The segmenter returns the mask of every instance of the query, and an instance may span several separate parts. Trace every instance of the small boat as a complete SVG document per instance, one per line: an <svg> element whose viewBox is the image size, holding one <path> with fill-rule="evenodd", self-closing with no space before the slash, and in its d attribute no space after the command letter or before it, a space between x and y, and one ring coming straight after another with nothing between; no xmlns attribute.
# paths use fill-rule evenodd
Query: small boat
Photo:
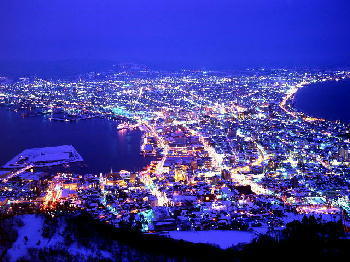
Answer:
<svg viewBox="0 0 350 262"><path fill-rule="evenodd" d="M126 130L130 128L130 125L127 123L122 123L117 125L117 129L118 131L122 130Z"/></svg>

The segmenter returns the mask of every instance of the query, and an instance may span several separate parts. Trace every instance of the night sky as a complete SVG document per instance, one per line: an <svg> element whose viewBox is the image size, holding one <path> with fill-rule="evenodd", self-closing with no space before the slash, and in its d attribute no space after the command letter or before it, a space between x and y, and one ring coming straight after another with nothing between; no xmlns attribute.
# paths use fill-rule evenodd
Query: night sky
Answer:
<svg viewBox="0 0 350 262"><path fill-rule="evenodd" d="M30 61L40 60L45 61L71 59L94 59L162 65L189 65L219 67L279 65L303 66L316 65L350 65L350 0L170 0L0 0L0 60L5 61L25 60Z"/></svg>

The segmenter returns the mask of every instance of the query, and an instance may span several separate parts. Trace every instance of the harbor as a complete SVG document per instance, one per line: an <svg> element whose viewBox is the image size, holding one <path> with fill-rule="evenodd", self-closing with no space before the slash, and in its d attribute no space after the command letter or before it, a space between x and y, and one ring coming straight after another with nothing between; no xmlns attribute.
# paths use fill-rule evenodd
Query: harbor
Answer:
<svg viewBox="0 0 350 262"><path fill-rule="evenodd" d="M124 169L129 170L140 170L149 163L149 160L140 153L141 141L142 132L138 129L126 129L122 132L118 131L117 127L120 121L108 119L102 119L97 117L80 121L69 122L63 121L51 121L43 115L37 115L29 117L23 117L20 113L12 111L4 107L0 107L0 119L3 124L0 133L3 138L1 142L0 166L2 166L11 159L25 149L56 146L68 144L74 146L84 160L85 166L81 172L92 173L108 172L112 169L116 171Z"/></svg>

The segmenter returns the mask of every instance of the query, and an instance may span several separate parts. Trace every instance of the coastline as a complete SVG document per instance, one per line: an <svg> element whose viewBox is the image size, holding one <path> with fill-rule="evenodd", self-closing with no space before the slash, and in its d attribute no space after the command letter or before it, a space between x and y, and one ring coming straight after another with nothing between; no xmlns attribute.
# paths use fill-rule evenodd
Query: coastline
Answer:
<svg viewBox="0 0 350 262"><path fill-rule="evenodd" d="M350 102L349 97L350 78L343 78L341 79L336 79L316 82L308 84L299 89L294 95L291 104L294 110L310 117L315 118L322 119L326 121L335 122L346 124L350 124L350 116L341 113L348 111L342 107ZM309 102L310 98L313 101Z"/></svg>
<svg viewBox="0 0 350 262"><path fill-rule="evenodd" d="M12 110L6 105L1 107L1 118L3 122L2 134L4 138L2 148L4 151L1 158L1 165L5 164L18 154L24 150L32 148L36 148L58 146L66 144L72 144L82 156L87 164L82 167L73 167L74 172L93 173L108 172L111 168L116 171L121 170L139 171L148 165L149 159L144 157L138 153L140 150L142 130L125 130L122 132L118 132L117 127L118 122L107 117L101 119L100 117L88 119L90 121L51 121L42 115L24 117L19 113ZM93 146L97 151L90 151ZM38 136L42 139L36 140ZM90 139L96 137L99 139ZM10 122L14 124L6 124Z"/></svg>
<svg viewBox="0 0 350 262"><path fill-rule="evenodd" d="M310 87L314 87L314 85L322 85L341 82L350 80L350 78L344 78L338 79L323 79L319 81L311 82L302 82L290 88L287 92L285 96L280 104L280 106L287 114L291 115L295 118L300 118L307 122L324 121L337 122L341 122L345 124L350 124L350 120L346 121L337 119L330 119L326 117L322 116L318 116L309 112L307 112L296 105L298 97L302 89Z"/></svg>

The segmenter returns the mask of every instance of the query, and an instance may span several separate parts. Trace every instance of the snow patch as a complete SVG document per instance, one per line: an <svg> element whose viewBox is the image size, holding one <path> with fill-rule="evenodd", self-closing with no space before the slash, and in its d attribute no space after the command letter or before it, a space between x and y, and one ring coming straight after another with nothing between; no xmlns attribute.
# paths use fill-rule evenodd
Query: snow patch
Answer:
<svg viewBox="0 0 350 262"><path fill-rule="evenodd" d="M208 244L217 245L222 249L226 249L239 244L247 244L251 242L257 236L253 232L243 231L235 231L213 230L208 231L169 231L168 234L171 238L179 240L183 240L195 243L204 243Z"/></svg>

